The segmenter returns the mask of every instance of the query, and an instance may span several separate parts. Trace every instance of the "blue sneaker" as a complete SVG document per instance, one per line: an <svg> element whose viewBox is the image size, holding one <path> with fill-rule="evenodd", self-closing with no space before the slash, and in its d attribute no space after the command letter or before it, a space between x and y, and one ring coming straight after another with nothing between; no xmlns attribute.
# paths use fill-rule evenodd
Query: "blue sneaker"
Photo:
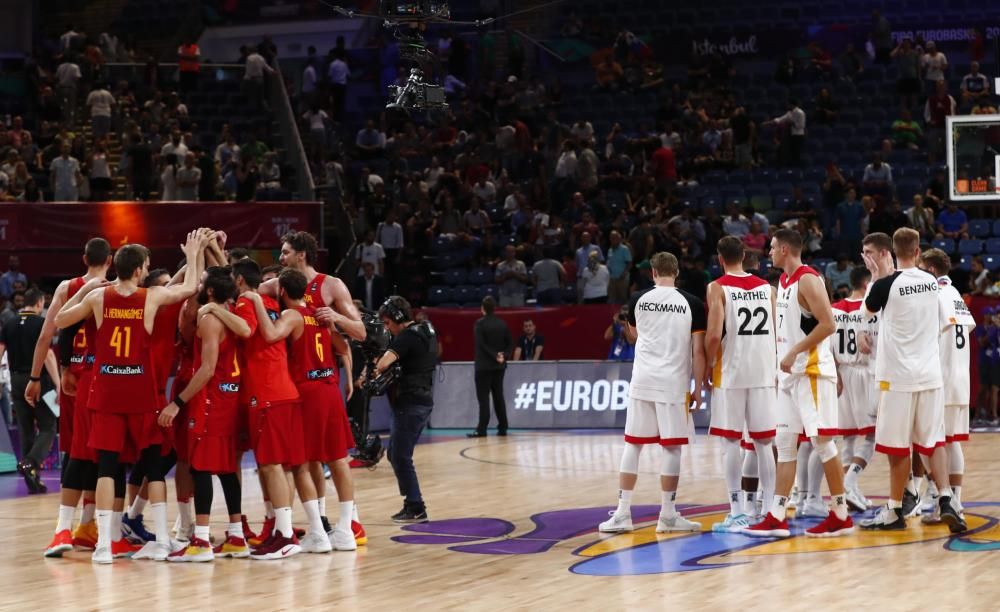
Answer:
<svg viewBox="0 0 1000 612"><path fill-rule="evenodd" d="M730 513L725 517L724 521L713 524L712 531L722 533L741 533L750 526L750 519L744 514L734 515Z"/></svg>
<svg viewBox="0 0 1000 612"><path fill-rule="evenodd" d="M143 544L156 540L155 535L147 531L143 523L143 515L139 514L135 518L131 518L125 513L122 518L122 532L124 537L134 544Z"/></svg>

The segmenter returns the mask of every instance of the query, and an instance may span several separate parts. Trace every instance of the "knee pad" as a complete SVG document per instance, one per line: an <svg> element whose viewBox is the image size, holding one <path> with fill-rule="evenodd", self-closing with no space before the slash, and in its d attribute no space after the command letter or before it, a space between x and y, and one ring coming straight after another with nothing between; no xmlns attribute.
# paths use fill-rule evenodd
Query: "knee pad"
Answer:
<svg viewBox="0 0 1000 612"><path fill-rule="evenodd" d="M681 463L681 450L680 446L662 446L662 460L660 472L661 476L678 476L680 471Z"/></svg>
<svg viewBox="0 0 1000 612"><path fill-rule="evenodd" d="M947 445L947 450L949 462L949 474L955 474L957 475L964 474L964 452L959 442L952 442Z"/></svg>
<svg viewBox="0 0 1000 612"><path fill-rule="evenodd" d="M114 477L114 494L116 499L124 499L126 496L126 471L124 465L119 465L117 472Z"/></svg>
<svg viewBox="0 0 1000 612"><path fill-rule="evenodd" d="M637 474L638 470L638 463L641 450L641 445L626 443L623 452L620 464L620 473Z"/></svg>
<svg viewBox="0 0 1000 612"><path fill-rule="evenodd" d="M796 461L797 451L798 433L784 432L777 432L775 439L775 445L777 449L777 461L781 463L787 463Z"/></svg>
<svg viewBox="0 0 1000 612"><path fill-rule="evenodd" d="M837 457L838 453L837 447L833 440L828 440L824 442L819 442L817 437L812 440L813 446L822 463L825 463Z"/></svg>
<svg viewBox="0 0 1000 612"><path fill-rule="evenodd" d="M755 452L748 451L744 453L742 465L742 478L758 478L759 471L758 470L758 459ZM770 448L768 448L768 452L770 452Z"/></svg>
<svg viewBox="0 0 1000 612"><path fill-rule="evenodd" d="M128 484L134 486L141 486L143 481L146 477L146 468L144 460L141 460L135 464L129 474L128 480Z"/></svg>
<svg viewBox="0 0 1000 612"><path fill-rule="evenodd" d="M85 471L84 466L77 460L71 459L66 463L63 479L63 487L69 489L79 490L83 491L86 487Z"/></svg>
<svg viewBox="0 0 1000 612"><path fill-rule="evenodd" d="M858 436L844 436L840 454L842 465L846 468L852 463L852 459L855 455L855 451L856 445L855 441Z"/></svg>
<svg viewBox="0 0 1000 612"><path fill-rule="evenodd" d="M119 466L119 453L113 451L99 450L98 453L97 474L98 478L116 478Z"/></svg>
<svg viewBox="0 0 1000 612"><path fill-rule="evenodd" d="M141 454L140 464L145 467L146 477L149 482L160 482L164 481L163 462L160 445L153 445L143 450Z"/></svg>
<svg viewBox="0 0 1000 612"><path fill-rule="evenodd" d="M874 439L869 436L856 436L854 444L854 456L864 460L866 463L870 463L874 453Z"/></svg>

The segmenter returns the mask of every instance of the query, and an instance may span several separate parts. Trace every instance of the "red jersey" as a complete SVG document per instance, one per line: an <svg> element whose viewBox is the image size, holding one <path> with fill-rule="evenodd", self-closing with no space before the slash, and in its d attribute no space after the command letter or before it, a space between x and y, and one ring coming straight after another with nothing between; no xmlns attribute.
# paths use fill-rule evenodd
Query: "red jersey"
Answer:
<svg viewBox="0 0 1000 612"><path fill-rule="evenodd" d="M173 367L177 351L177 335L179 315L186 302L182 301L175 304L161 306L156 313L151 341L153 367L158 391L164 391Z"/></svg>
<svg viewBox="0 0 1000 612"><path fill-rule="evenodd" d="M242 297L236 302L235 313L247 322L251 330L251 337L241 343L240 364L243 374L240 390L240 404L254 408L266 402L275 403L299 399L299 395L289 373L286 342L267 343L259 332L254 303ZM271 297L261 296L266 310L272 321L278 320L280 310L277 302Z"/></svg>
<svg viewBox="0 0 1000 612"><path fill-rule="evenodd" d="M291 343L289 355L289 366L293 380L298 385L309 382L318 381L330 384L339 384L339 371L331 349L331 337L329 329L317 321L315 317L315 309L306 306L295 308L302 315L304 322L303 334Z"/></svg>
<svg viewBox="0 0 1000 612"><path fill-rule="evenodd" d="M94 410L121 413L155 412L159 407L155 377L152 365L151 342L144 325L147 292L142 287L128 297L120 295L113 286L104 289L103 315L102 325L97 329L95 341L95 370L89 405Z"/></svg>
<svg viewBox="0 0 1000 612"><path fill-rule="evenodd" d="M328 305L324 300L322 296L322 288L327 275L321 273L317 273L313 280L307 284L305 296L304 298L306 305L314 309L317 309Z"/></svg>
<svg viewBox="0 0 1000 612"><path fill-rule="evenodd" d="M206 386L192 399L189 417L189 426L194 433L212 436L235 436L237 431L238 400L240 388L241 370L237 357L237 342L234 335L227 328L219 346L217 363L213 374ZM196 338L194 344L194 355L195 369L199 368L201 363L201 338Z"/></svg>
<svg viewBox="0 0 1000 612"><path fill-rule="evenodd" d="M94 360L87 361L88 347L88 329L94 326L87 323L92 323L92 319L88 319L84 324L80 326L73 340L73 345L70 360L70 371L78 375L84 370L91 368ZM67 296L67 301L73 297L84 285L87 281L82 277L76 277L69 282Z"/></svg>

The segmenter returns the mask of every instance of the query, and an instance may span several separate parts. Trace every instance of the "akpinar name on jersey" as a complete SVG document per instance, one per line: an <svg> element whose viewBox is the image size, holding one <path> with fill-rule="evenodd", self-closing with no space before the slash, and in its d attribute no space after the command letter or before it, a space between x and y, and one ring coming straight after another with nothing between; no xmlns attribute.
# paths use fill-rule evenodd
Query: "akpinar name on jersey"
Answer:
<svg viewBox="0 0 1000 612"><path fill-rule="evenodd" d="M835 315L834 318L836 323L856 323L861 324L865 323L866 319L860 311L848 313L844 312Z"/></svg>
<svg viewBox="0 0 1000 612"><path fill-rule="evenodd" d="M639 302L637 305L637 309L641 311L686 314L688 311L687 306L682 304L666 303L644 302Z"/></svg>
<svg viewBox="0 0 1000 612"><path fill-rule="evenodd" d="M906 285L899 288L899 294L903 296L926 293L927 292L934 292L938 291L938 286L936 282L924 283L916 285Z"/></svg>

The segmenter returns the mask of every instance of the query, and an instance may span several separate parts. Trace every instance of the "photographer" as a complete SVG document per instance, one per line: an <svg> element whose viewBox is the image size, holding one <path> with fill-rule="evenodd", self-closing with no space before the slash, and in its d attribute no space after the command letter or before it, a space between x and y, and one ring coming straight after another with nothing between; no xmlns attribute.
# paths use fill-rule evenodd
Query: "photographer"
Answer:
<svg viewBox="0 0 1000 612"><path fill-rule="evenodd" d="M410 304L401 296L391 296L381 305L378 315L393 337L386 351L376 363L376 375L381 375L398 362L400 369L398 380L391 396L392 414L388 455L404 502L402 510L391 518L396 523L413 523L426 522L428 518L413 461L413 451L433 409L433 375L438 361L438 344L435 331L429 323L417 323L413 320Z"/></svg>
<svg viewBox="0 0 1000 612"><path fill-rule="evenodd" d="M615 315L613 315L611 325L605 330L604 339L611 342L607 359L611 361L633 361L635 352L634 343L634 339L627 337L625 324L627 320L628 310L628 305L623 305Z"/></svg>

